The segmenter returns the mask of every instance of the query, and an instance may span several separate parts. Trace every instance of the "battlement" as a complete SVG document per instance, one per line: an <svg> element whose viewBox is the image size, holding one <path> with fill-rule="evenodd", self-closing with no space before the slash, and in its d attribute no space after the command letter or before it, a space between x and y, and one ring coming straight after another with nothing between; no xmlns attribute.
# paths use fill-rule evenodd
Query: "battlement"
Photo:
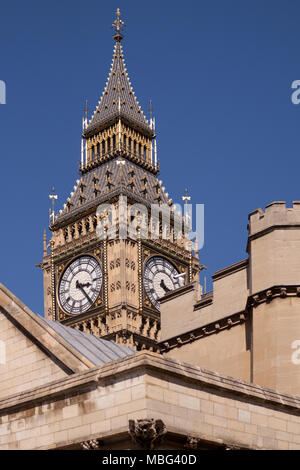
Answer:
<svg viewBox="0 0 300 470"><path fill-rule="evenodd" d="M274 201L266 206L265 211L260 208L250 213L248 217L249 221L248 227L249 237L272 228L278 227L282 228L286 226L288 227L295 226L300 228L300 201L292 201L292 207L287 207L286 201Z"/></svg>

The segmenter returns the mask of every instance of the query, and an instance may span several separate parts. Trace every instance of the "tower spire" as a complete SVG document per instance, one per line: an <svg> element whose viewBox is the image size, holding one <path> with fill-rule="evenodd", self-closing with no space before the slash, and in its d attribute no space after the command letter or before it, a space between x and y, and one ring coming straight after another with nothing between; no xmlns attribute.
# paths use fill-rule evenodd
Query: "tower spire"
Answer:
<svg viewBox="0 0 300 470"><path fill-rule="evenodd" d="M154 131L147 120L135 95L128 75L124 58L124 54L121 42L123 36L121 32L125 24L120 18L120 11L118 8L117 13L117 18L112 25L115 30L114 38L116 42L114 47L112 64L104 90L89 123L86 118L86 125L83 134L83 138L89 138L105 128L110 126L120 119L152 139L154 135Z"/></svg>
<svg viewBox="0 0 300 470"><path fill-rule="evenodd" d="M116 13L117 17L116 19L113 23L112 26L115 30L116 32L114 36L113 37L116 42L120 42L123 38L124 37L121 33L121 30L126 26L124 22L120 19L120 10L118 7Z"/></svg>

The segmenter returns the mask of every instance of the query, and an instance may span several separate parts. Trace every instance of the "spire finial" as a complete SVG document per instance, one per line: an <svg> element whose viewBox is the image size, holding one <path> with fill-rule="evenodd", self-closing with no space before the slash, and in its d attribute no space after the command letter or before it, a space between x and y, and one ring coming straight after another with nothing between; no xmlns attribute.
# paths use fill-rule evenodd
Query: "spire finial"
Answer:
<svg viewBox="0 0 300 470"><path fill-rule="evenodd" d="M189 204L188 203L189 200L190 202L191 198L192 197L188 196L188 189L185 189L185 196L182 196L182 200L185 201L185 205Z"/></svg>
<svg viewBox="0 0 300 470"><path fill-rule="evenodd" d="M125 24L120 18L120 10L118 7L116 13L117 17L116 20L113 22L112 27L116 30L116 34L113 37L116 42L120 42L123 38L123 34L122 36L121 31L125 26Z"/></svg>
<svg viewBox="0 0 300 470"><path fill-rule="evenodd" d="M55 190L53 186L52 190L52 194L49 195L49 199L52 201L52 211L50 207L49 211L49 215L50 223L51 225L51 221L53 224L55 220L55 210L54 212L55 204L55 200L59 199L57 198L59 197L55 194Z"/></svg>
<svg viewBox="0 0 300 470"><path fill-rule="evenodd" d="M150 119L152 122L153 114L153 108L152 101L150 98L149 105L149 109Z"/></svg>

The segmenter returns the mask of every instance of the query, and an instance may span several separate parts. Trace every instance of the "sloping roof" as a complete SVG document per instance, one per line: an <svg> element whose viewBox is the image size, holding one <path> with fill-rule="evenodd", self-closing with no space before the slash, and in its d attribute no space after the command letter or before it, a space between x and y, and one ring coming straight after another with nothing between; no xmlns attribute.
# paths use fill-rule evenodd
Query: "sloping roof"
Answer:
<svg viewBox="0 0 300 470"><path fill-rule="evenodd" d="M66 326L45 319L34 313L27 307L5 287L0 282L0 312L4 314L17 328L57 364L70 374L84 371L92 368L136 353L134 350L116 344L78 331Z"/></svg>
<svg viewBox="0 0 300 470"><path fill-rule="evenodd" d="M92 135L108 123L112 122L120 117L149 134L153 135L153 131L150 126L136 98L129 79L124 59L123 50L119 40L114 47L112 64L106 85L101 97L98 105L88 125L83 134L86 138Z"/></svg>
<svg viewBox="0 0 300 470"><path fill-rule="evenodd" d="M82 177L68 199L69 208L65 206L56 216L53 226L66 220L77 214L79 207L81 211L98 205L107 200L115 195L122 194L132 198L138 202L148 205L161 203L162 204L168 204L168 198L156 176L125 158L123 159L124 163L122 170L122 181L120 175L120 167L116 164L117 158L106 162L82 175ZM101 192L95 197L93 181L97 181L97 185Z"/></svg>
<svg viewBox="0 0 300 470"><path fill-rule="evenodd" d="M43 319L52 329L81 354L89 360L96 366L98 366L136 353L135 351L127 347L122 346L110 341L105 340L64 325L58 322L54 322L44 318Z"/></svg>

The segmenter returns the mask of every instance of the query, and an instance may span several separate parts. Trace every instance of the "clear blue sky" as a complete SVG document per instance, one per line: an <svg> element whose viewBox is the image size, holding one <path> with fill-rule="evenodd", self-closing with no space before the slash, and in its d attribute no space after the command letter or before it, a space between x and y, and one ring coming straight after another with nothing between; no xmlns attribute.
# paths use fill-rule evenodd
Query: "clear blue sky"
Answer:
<svg viewBox="0 0 300 470"><path fill-rule="evenodd" d="M1 216L0 251L0 281L37 313L43 312L42 272L34 266L42 259L42 234L48 223L49 193L53 184L59 196L57 208L61 208L78 177L77 166L80 155L81 120L84 100L88 98L91 108L95 106L103 89L111 65L113 42L110 26L118 6L128 27L123 44L128 71L136 94L145 112L151 97L157 122L161 178L174 201L180 201L184 188L188 187L194 203L205 203L205 246L200 252L201 262L208 266L208 277L216 270L238 261L246 256L247 218L249 212L274 200L299 200L300 107L291 103L291 82L300 78L300 41L300 2L296 0L213 0L180 2L165 0L147 2L118 0L118 3L99 1L9 1L0 5L0 79L7 83L7 105L0 105L0 144L1 166L0 193Z"/></svg>

